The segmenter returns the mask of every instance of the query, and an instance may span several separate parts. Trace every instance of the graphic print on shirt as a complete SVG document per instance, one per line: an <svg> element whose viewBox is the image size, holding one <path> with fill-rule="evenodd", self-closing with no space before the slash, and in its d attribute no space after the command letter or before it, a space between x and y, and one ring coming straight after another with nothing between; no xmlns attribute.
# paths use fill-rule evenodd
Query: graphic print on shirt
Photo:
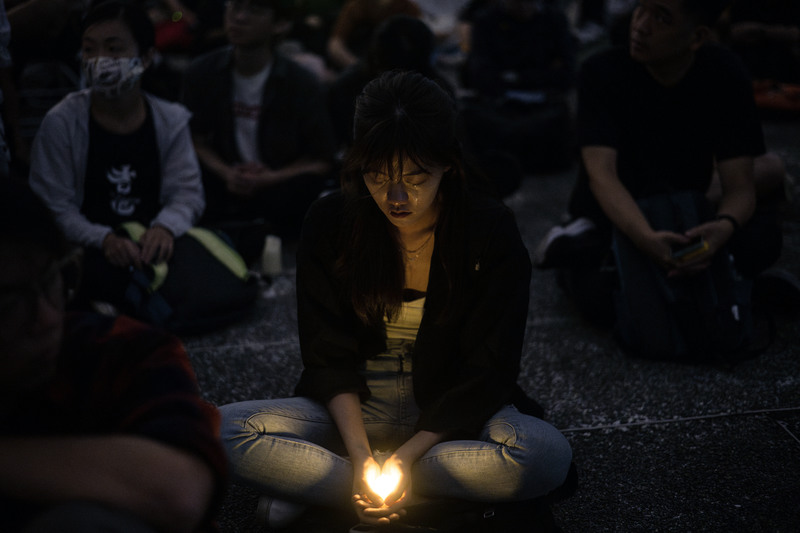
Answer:
<svg viewBox="0 0 800 533"><path fill-rule="evenodd" d="M123 134L112 133L104 129L94 120L89 121L90 137L86 168L84 199L81 211L91 222L116 227L125 222L136 221L148 227L161 208L161 188L162 182L159 150L156 144L156 135L152 114L148 113L143 125L134 132Z"/></svg>
<svg viewBox="0 0 800 533"><path fill-rule="evenodd" d="M254 76L243 76L234 72L233 87L233 103L232 108L234 119L236 145L242 162L260 162L258 143L258 134L259 122L262 112L262 98L265 84L272 66L268 66Z"/></svg>
<svg viewBox="0 0 800 533"><path fill-rule="evenodd" d="M112 211L118 215L125 217L129 217L134 214L137 206L142 200L131 196L132 188L132 182L137 176L136 170L132 170L131 166L126 164L119 168L110 168L107 174L107 178L110 183L116 186L116 194L112 193L110 201L110 207Z"/></svg>

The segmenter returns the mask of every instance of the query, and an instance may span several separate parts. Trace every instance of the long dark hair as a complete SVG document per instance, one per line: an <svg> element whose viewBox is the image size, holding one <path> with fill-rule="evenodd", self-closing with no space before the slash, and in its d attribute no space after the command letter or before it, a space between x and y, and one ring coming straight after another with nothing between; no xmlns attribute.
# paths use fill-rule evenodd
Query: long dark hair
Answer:
<svg viewBox="0 0 800 533"><path fill-rule="evenodd" d="M439 261L447 274L448 290L453 290L455 265L460 259L459 227L462 227L466 188L466 182L462 152L456 133L457 108L454 101L438 84L418 73L403 71L390 71L373 80L366 86L357 100L354 121L354 139L345 159L341 176L341 184L346 203L343 238L340 255L337 262L337 273L357 315L366 324L377 325L387 317L395 317L400 308L405 284L405 270L399 237L395 228L376 205L364 183L363 174L366 169L385 168L391 173L402 169L395 169L391 162L408 160L423 168L438 166L450 168L442 177L436 200L439 212L436 228L436 248L432 261Z"/></svg>

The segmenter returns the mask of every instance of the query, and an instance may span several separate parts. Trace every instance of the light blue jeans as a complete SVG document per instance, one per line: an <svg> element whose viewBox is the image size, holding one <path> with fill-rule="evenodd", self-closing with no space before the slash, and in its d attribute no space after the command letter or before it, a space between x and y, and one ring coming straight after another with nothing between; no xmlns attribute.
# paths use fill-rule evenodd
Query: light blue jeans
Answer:
<svg viewBox="0 0 800 533"><path fill-rule="evenodd" d="M300 503L340 507L351 502L353 469L338 430L326 407L308 398L296 397L284 399L246 401L222 406L222 438L231 462L235 479L273 497ZM412 477L415 494L433 498L448 498L482 502L516 501L544 495L561 485L566 477L573 456L566 438L551 425L537 418L523 414L511 405L502 408L486 422L478 440L452 440L435 445L412 466ZM362 414L369 441L374 450L390 452L412 436L419 411L413 399L412 376L409 362L401 357L385 355L370 361L365 369L372 397L362 405Z"/></svg>

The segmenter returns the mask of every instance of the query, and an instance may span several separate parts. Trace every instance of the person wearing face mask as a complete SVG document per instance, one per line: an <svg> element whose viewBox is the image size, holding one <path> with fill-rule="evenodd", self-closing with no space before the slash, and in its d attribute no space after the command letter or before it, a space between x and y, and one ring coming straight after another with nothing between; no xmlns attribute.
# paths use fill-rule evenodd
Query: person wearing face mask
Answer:
<svg viewBox="0 0 800 533"><path fill-rule="evenodd" d="M141 76L153 60L154 28L143 9L132 3L118 0L106 0L91 6L83 21L82 44L82 66L87 88L70 94L48 112L33 143L30 176L31 186L53 212L60 227L70 241L86 249L87 281L81 291L82 299L122 305L132 271L171 260L176 239L182 235L200 218L205 204L199 164L193 148L188 125L190 114L182 105L154 97L141 89ZM137 242L117 231L121 224L132 221L140 223L146 229Z"/></svg>
<svg viewBox="0 0 800 533"><path fill-rule="evenodd" d="M306 217L297 256L298 327L304 368L293 398L245 401L222 406L222 434L236 479L262 492L261 514L272 527L288 524L309 504L351 510L361 524L352 531L369 531L390 524L425 527L443 526L433 531L467 531L462 519L476 524L491 506L490 531L549 531L545 497L568 480L572 453L568 442L559 431L541 419L542 413L517 384L528 306L531 264L511 211L497 201L471 192L455 125L456 104L438 84L416 72L389 71L369 83L356 101L354 140L343 164L342 191L317 200ZM374 473L399 473L398 483L383 494L367 480ZM443 503L479 502L452 509Z"/></svg>

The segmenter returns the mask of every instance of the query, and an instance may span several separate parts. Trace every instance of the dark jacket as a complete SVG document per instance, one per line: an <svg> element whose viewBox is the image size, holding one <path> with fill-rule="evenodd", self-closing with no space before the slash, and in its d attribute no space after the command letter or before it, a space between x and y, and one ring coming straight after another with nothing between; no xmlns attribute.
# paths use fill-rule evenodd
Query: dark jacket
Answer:
<svg viewBox="0 0 800 533"><path fill-rule="evenodd" d="M476 436L485 422L502 406L525 398L516 383L527 318L531 267L528 253L522 241L512 211L494 200L482 199L471 203L462 237L466 260L461 271L456 273L462 280L449 317L438 319L447 301L447 282L438 247L434 249L425 309L412 356L415 400L422 411L416 429L447 433L449 438ZM304 369L295 393L325 403L340 392L357 392L364 401L370 395L366 382L359 369L364 361L386 350L385 328L367 326L358 320L348 299L339 286L333 271L340 239L343 198L337 193L319 201L309 210L297 256L297 280L299 332Z"/></svg>
<svg viewBox="0 0 800 533"><path fill-rule="evenodd" d="M263 111L259 123L259 151L262 161L272 168L279 169L303 157L332 161L335 149L333 133L323 88L310 71L276 53L264 90L262 104ZM227 46L210 52L194 60L185 74L182 101L193 114L190 125L193 133L210 135L209 144L228 163L241 162L236 145L232 96L233 78L233 47Z"/></svg>

